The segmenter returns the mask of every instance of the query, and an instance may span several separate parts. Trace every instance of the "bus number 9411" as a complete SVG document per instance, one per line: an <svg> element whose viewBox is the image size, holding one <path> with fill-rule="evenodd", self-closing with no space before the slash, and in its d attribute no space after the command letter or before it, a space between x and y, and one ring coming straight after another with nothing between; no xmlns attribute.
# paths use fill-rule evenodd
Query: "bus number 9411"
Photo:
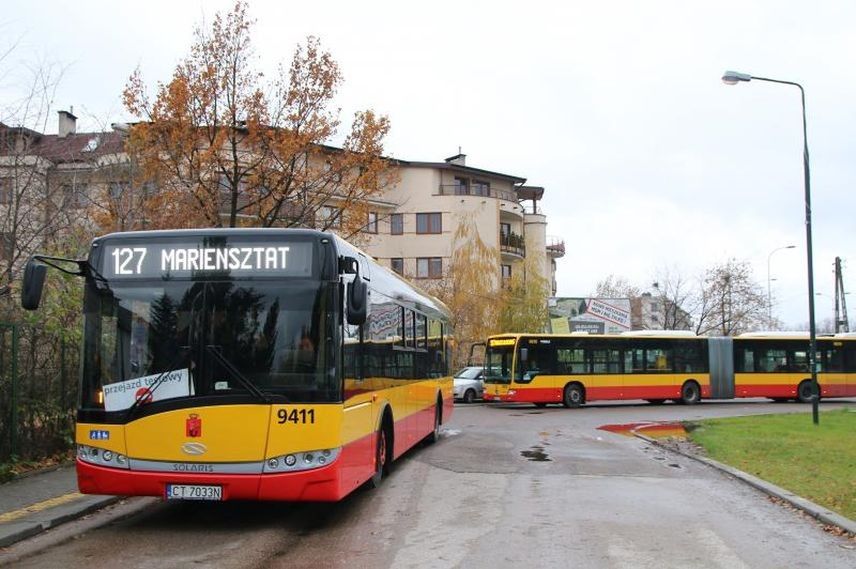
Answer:
<svg viewBox="0 0 856 569"><path fill-rule="evenodd" d="M291 423L296 424L315 424L315 413L314 409L280 409L277 413L279 424Z"/></svg>

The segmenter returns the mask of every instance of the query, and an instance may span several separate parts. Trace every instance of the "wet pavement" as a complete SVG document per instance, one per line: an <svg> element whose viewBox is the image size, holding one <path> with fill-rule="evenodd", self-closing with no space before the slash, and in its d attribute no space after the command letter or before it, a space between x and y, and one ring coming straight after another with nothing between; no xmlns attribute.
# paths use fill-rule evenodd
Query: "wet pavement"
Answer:
<svg viewBox="0 0 856 569"><path fill-rule="evenodd" d="M692 406L628 404L589 406L579 409L460 405L437 445L417 449L396 463L392 474L377 491L360 491L338 504L161 503L15 562L20 567L177 567L199 564L226 567L414 567L458 567L495 569L499 567L856 567L855 542L824 532L818 523L769 500L765 495L715 470L640 439L598 428L613 425L672 425L683 420L758 413L807 412L804 406L743 401Z"/></svg>

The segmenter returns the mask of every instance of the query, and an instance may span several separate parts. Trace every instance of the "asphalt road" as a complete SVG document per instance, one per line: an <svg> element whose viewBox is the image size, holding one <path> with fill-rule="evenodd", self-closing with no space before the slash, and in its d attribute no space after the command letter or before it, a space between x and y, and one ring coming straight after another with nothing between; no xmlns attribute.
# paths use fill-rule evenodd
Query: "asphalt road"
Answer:
<svg viewBox="0 0 856 569"><path fill-rule="evenodd" d="M808 410L805 406L759 402L705 403L697 406L613 404L570 410L558 408L458 406L439 443L415 450L397 462L394 471L379 490L360 491L339 504L157 503L128 518L90 531L15 563L16 567L110 568L231 567L419 568L586 567L760 567L856 567L854 542L825 533L816 522L768 500L764 495L694 461L653 448L641 440L596 429L606 424ZM828 402L822 409L839 407L848 403Z"/></svg>

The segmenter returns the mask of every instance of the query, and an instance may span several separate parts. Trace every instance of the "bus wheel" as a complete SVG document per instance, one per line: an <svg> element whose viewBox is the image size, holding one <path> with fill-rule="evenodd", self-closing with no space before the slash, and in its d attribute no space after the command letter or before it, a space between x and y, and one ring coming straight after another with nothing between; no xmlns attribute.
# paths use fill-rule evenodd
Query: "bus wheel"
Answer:
<svg viewBox="0 0 856 569"><path fill-rule="evenodd" d="M584 402L584 394L582 386L577 383L572 383L565 386L563 394L563 405L567 408L573 408L581 406Z"/></svg>
<svg viewBox="0 0 856 569"><path fill-rule="evenodd" d="M646 399L647 402L653 405L659 405L664 404L666 400L664 399Z"/></svg>
<svg viewBox="0 0 856 569"><path fill-rule="evenodd" d="M538 402L534 403L535 407L540 408L545 408L547 405L547 403L541 402Z"/></svg>
<svg viewBox="0 0 856 569"><path fill-rule="evenodd" d="M467 389L465 393L464 392L463 401L464 403L469 404L473 403L475 399L475 390L471 389Z"/></svg>
<svg viewBox="0 0 856 569"><path fill-rule="evenodd" d="M375 472L369 480L371 488L378 488L382 482L383 478L388 472L388 463L390 454L389 449L391 442L386 421L385 420L377 434L376 457L375 456L376 467Z"/></svg>
<svg viewBox="0 0 856 569"><path fill-rule="evenodd" d="M428 434L424 440L426 444L432 444L439 440L439 435L442 415L442 404L439 397L435 406L434 421L434 426L432 432Z"/></svg>
<svg viewBox="0 0 856 569"><path fill-rule="evenodd" d="M693 381L688 381L682 385L680 403L687 405L692 405L697 403L701 400L700 389L697 383Z"/></svg>
<svg viewBox="0 0 856 569"><path fill-rule="evenodd" d="M813 386L811 380L808 379L801 382L798 387L797 392L797 401L801 403L808 403L812 402L812 398L814 394Z"/></svg>

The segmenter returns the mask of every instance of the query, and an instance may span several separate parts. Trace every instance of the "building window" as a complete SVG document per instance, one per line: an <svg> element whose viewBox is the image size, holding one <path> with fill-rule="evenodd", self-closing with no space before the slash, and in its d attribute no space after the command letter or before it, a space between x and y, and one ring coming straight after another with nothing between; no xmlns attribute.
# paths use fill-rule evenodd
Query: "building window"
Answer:
<svg viewBox="0 0 856 569"><path fill-rule="evenodd" d="M505 264L501 265L501 275L504 280L510 279L512 275L512 267L513 266Z"/></svg>
<svg viewBox="0 0 856 569"><path fill-rule="evenodd" d="M341 209L333 206L322 206L319 211L319 216L322 223L325 227L339 227L341 224Z"/></svg>
<svg viewBox="0 0 856 569"><path fill-rule="evenodd" d="M417 229L417 234L431 234L442 233L442 213L416 213Z"/></svg>
<svg viewBox="0 0 856 569"><path fill-rule="evenodd" d="M438 257L433 257L431 258L417 258L417 278L440 278L442 275L442 258Z"/></svg>
<svg viewBox="0 0 856 569"><path fill-rule="evenodd" d="M473 194L479 196L490 196L490 183L488 182L477 180L473 182Z"/></svg>
<svg viewBox="0 0 856 569"><path fill-rule="evenodd" d="M390 262L392 270L400 275L404 274L404 258L391 258Z"/></svg>
<svg viewBox="0 0 856 569"><path fill-rule="evenodd" d="M65 184L61 185L61 190L66 206L72 209L82 209L87 207L88 203L88 185L81 183L76 184Z"/></svg>
<svg viewBox="0 0 856 569"><path fill-rule="evenodd" d="M378 216L377 212L368 212L368 222L365 229L365 232L369 233L378 234Z"/></svg>
<svg viewBox="0 0 856 569"><path fill-rule="evenodd" d="M391 233L393 235L402 235L404 231L403 230L404 225L403 220L403 214L399 213L395 213L390 215Z"/></svg>
<svg viewBox="0 0 856 569"><path fill-rule="evenodd" d="M467 195L470 193L469 188L469 183L467 179L459 177L455 177L454 182L455 180L454 188L455 186L455 195Z"/></svg>
<svg viewBox="0 0 856 569"><path fill-rule="evenodd" d="M121 181L117 182L111 182L109 185L109 194L112 199L120 199L126 192L130 188L130 183L126 181Z"/></svg>
<svg viewBox="0 0 856 569"><path fill-rule="evenodd" d="M511 225L508 223L500 223L500 235L503 237L507 238L511 233Z"/></svg>
<svg viewBox="0 0 856 569"><path fill-rule="evenodd" d="M7 205L13 202L13 178L0 178L0 205Z"/></svg>

